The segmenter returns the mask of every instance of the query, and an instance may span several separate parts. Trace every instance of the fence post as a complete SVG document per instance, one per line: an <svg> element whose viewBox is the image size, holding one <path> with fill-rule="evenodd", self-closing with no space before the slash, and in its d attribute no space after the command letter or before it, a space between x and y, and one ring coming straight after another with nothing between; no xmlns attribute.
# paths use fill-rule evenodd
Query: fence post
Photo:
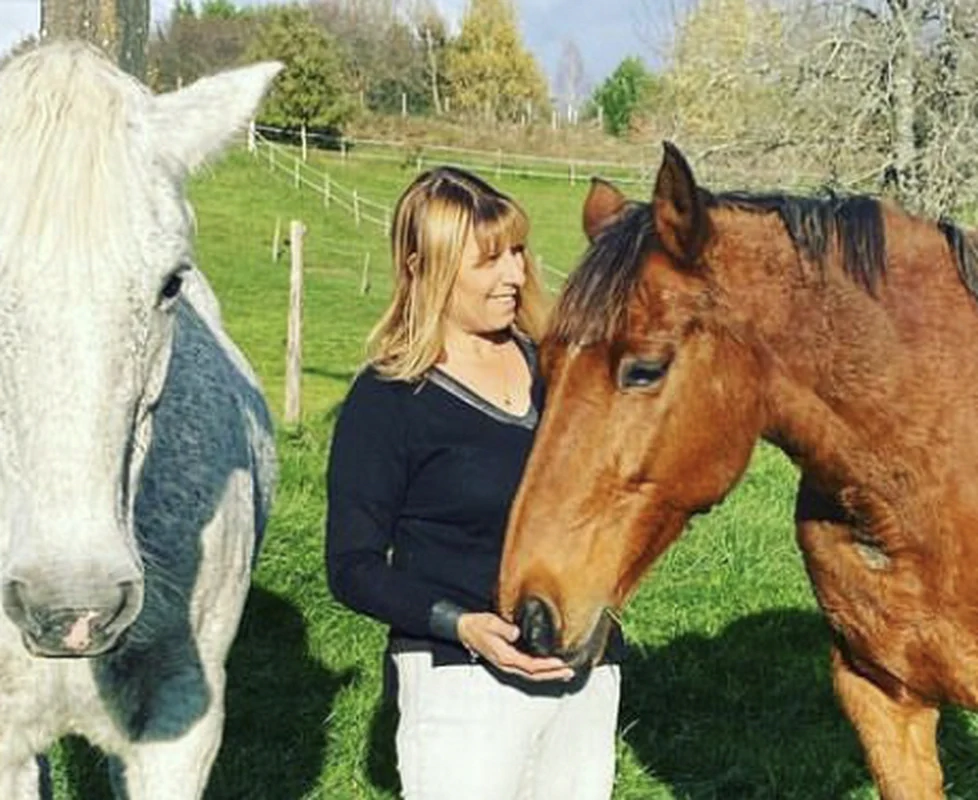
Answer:
<svg viewBox="0 0 978 800"><path fill-rule="evenodd" d="M361 280L360 293L361 295L365 295L369 292L371 287L369 270L370 264L370 253L368 250L365 254Z"/></svg>
<svg viewBox="0 0 978 800"><path fill-rule="evenodd" d="M300 186L300 161L296 156L294 159L294 185L297 190Z"/></svg>
<svg viewBox="0 0 978 800"><path fill-rule="evenodd" d="M347 156L347 152L346 137L342 136L340 141L341 159L345 161Z"/></svg>
<svg viewBox="0 0 978 800"><path fill-rule="evenodd" d="M288 323L285 387L285 400L284 421L288 424L298 423L301 417L301 384L302 338L303 284L303 239L305 228L300 221L292 220L290 228L290 245L291 259L290 282L290 297Z"/></svg>
<svg viewBox="0 0 978 800"><path fill-rule="evenodd" d="M406 92L401 92L401 116L406 118L407 114L407 101Z"/></svg>
<svg viewBox="0 0 978 800"><path fill-rule="evenodd" d="M301 138L301 142L302 162L307 162L308 153L307 138L307 131L305 123L302 123L300 131Z"/></svg>
<svg viewBox="0 0 978 800"><path fill-rule="evenodd" d="M281 217L277 216L275 226L272 245L272 259L273 263L278 261L280 257L281 221Z"/></svg>
<svg viewBox="0 0 978 800"><path fill-rule="evenodd" d="M248 127L247 142L248 152L254 155L256 152L256 128L255 121L251 120Z"/></svg>

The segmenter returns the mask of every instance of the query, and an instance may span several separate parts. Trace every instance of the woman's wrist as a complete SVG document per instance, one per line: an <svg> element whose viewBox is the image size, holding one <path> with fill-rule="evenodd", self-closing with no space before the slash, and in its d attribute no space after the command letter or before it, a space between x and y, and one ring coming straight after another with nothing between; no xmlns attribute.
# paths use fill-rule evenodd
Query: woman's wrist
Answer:
<svg viewBox="0 0 978 800"><path fill-rule="evenodd" d="M435 637L450 641L461 642L459 631L459 620L466 610L452 601L444 599L436 601L432 606L429 615L429 629Z"/></svg>

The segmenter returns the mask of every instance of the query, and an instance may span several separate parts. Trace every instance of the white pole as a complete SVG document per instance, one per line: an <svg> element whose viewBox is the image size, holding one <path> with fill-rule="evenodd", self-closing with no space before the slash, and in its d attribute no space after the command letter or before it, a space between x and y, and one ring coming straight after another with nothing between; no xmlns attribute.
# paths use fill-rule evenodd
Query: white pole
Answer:
<svg viewBox="0 0 978 800"><path fill-rule="evenodd" d="M305 123L302 123L300 131L301 139L302 161L307 162L308 151L307 138L307 131Z"/></svg>
<svg viewBox="0 0 978 800"><path fill-rule="evenodd" d="M301 380L302 346L303 278L303 237L306 230L300 221L292 220L290 228L291 269L290 274L290 297L287 338L287 357L285 383L285 400L284 421L288 424L298 423L301 417Z"/></svg>
<svg viewBox="0 0 978 800"><path fill-rule="evenodd" d="M370 262L370 252L368 251L365 255L361 281L360 292L361 295L366 295L370 290L370 276L369 272Z"/></svg>
<svg viewBox="0 0 978 800"><path fill-rule="evenodd" d="M281 217L277 216L274 231L272 247L272 262L278 262L280 255L281 223Z"/></svg>

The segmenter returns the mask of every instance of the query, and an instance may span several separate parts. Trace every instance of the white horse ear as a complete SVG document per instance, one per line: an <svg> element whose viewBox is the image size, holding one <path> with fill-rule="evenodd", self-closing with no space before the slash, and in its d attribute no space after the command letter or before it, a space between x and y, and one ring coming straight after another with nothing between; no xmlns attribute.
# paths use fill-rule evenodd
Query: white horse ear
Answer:
<svg viewBox="0 0 978 800"><path fill-rule="evenodd" d="M193 170L209 157L221 151L231 137L251 120L271 82L284 66L278 62L263 62L252 66L226 71L197 81L185 88L152 98L153 131L160 150L189 170Z"/></svg>

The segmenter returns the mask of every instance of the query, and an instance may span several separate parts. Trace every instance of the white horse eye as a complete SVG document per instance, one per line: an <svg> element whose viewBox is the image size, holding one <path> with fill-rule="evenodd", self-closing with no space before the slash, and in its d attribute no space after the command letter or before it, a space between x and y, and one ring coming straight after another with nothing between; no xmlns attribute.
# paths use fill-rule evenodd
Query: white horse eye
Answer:
<svg viewBox="0 0 978 800"><path fill-rule="evenodd" d="M164 304L175 299L181 291L183 280L182 269L169 275L164 283L160 292L160 303Z"/></svg>

